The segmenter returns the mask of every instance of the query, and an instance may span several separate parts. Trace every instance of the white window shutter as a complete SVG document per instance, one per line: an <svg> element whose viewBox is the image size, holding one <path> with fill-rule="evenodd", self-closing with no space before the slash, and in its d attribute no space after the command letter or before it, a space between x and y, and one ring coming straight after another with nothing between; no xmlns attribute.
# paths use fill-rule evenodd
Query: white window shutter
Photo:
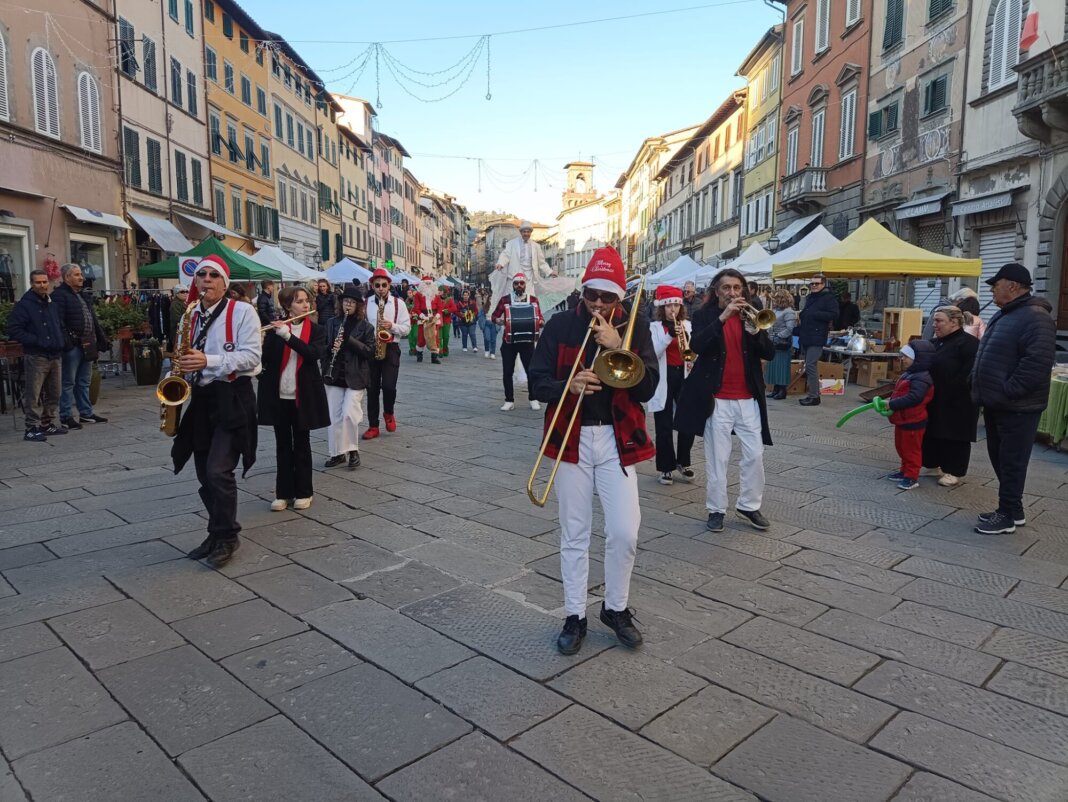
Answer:
<svg viewBox="0 0 1068 802"><path fill-rule="evenodd" d="M54 137L59 138L59 123L58 98L55 67L51 57L45 50L38 48L32 53L32 78L35 113L35 127L38 132Z"/></svg>
<svg viewBox="0 0 1068 802"><path fill-rule="evenodd" d="M988 89L995 89L1004 83L1005 79L1006 66L1005 61L1007 20L1008 8L1011 0L994 0L997 4L993 17L988 84Z"/></svg>
<svg viewBox="0 0 1068 802"><path fill-rule="evenodd" d="M791 53L791 76L801 72L803 65L803 33L804 25L802 19L798 19L793 26L793 33Z"/></svg>
<svg viewBox="0 0 1068 802"><path fill-rule="evenodd" d="M88 72L81 72L78 77L77 86L81 147L97 153L101 152L100 115L99 100L97 85L94 78Z"/></svg>
<svg viewBox="0 0 1068 802"><path fill-rule="evenodd" d="M823 151L824 145L824 134L825 110L820 110L814 114L812 122L810 161L811 167L818 167L822 166Z"/></svg>
<svg viewBox="0 0 1068 802"><path fill-rule="evenodd" d="M815 52L821 52L829 47L829 32L830 0L817 0L816 19L816 33Z"/></svg>
<svg viewBox="0 0 1068 802"><path fill-rule="evenodd" d="M860 0L847 0L846 19L846 25L848 26L853 24L859 19L861 10L860 5Z"/></svg>
<svg viewBox="0 0 1068 802"><path fill-rule="evenodd" d="M854 149L856 98L856 91L852 90L842 97L840 128L840 137L839 160L853 155Z"/></svg>
<svg viewBox="0 0 1068 802"><path fill-rule="evenodd" d="M8 91L7 50L6 43L2 35L0 35L0 119L8 120L10 116L10 108L8 96Z"/></svg>

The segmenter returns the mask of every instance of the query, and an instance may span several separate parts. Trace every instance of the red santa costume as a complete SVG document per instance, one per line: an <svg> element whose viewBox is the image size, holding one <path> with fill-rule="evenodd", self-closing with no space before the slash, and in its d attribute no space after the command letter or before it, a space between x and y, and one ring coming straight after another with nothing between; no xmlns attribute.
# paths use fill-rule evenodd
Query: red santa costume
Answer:
<svg viewBox="0 0 1068 802"><path fill-rule="evenodd" d="M422 363L424 348L430 348L432 364L441 364L438 354L439 349L442 303L434 285L434 278L429 275L424 275L415 293L412 314L419 323L419 332L417 342L417 361Z"/></svg>

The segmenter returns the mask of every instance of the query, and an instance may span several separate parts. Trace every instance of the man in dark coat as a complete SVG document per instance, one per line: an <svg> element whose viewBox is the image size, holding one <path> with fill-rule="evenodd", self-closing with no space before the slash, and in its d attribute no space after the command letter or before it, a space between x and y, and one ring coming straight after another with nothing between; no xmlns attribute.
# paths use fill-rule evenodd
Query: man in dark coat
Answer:
<svg viewBox="0 0 1068 802"><path fill-rule="evenodd" d="M698 355L690 376L684 381L675 418L675 427L678 431L703 436L707 470L707 529L722 532L727 504L727 467L732 447L731 434L736 434L741 445L740 490L736 505L737 514L756 529L765 530L771 525L761 511L765 479L762 457L764 446L772 444L768 422L761 360L771 360L776 352L768 334L743 319L742 311L749 302L745 278L736 270L726 267L712 279L710 301L698 312L706 325L692 337L690 347Z"/></svg>
<svg viewBox="0 0 1068 802"><path fill-rule="evenodd" d="M972 400L983 408L989 457L999 481L999 503L995 512L981 514L975 530L981 534L1008 534L1026 523L1022 501L1027 469L1041 414L1047 405L1056 345L1056 329L1048 301L1031 295L1032 279L1027 267L1009 262L985 283L992 286L993 301L1001 309L990 321L979 344L971 379Z"/></svg>
<svg viewBox="0 0 1068 802"><path fill-rule="evenodd" d="M268 325L278 318L277 310L275 304L273 296L275 286L273 281L266 280L261 283L261 292L255 297L255 306L262 325Z"/></svg>
<svg viewBox="0 0 1068 802"><path fill-rule="evenodd" d="M62 372L61 358L65 341L55 303L50 298L50 284L46 270L36 269L30 273L31 288L13 307L6 325L6 334L22 345L25 383L23 396L26 428L24 440L42 442L49 436L65 434L68 430L57 424Z"/></svg>
<svg viewBox="0 0 1068 802"><path fill-rule="evenodd" d="M98 358L99 352L110 347L106 336L96 316L91 295L83 294L84 278L79 265L70 262L62 267L62 282L52 294L67 341L62 358L63 376L60 406L61 423L69 429L81 429L85 424L106 423L108 419L95 414L89 392L93 364ZM77 420L73 417L74 405L78 408L79 416Z"/></svg>
<svg viewBox="0 0 1068 802"><path fill-rule="evenodd" d="M820 386L818 374L818 364L828 337L830 327L839 317L839 305L833 293L827 288L826 277L822 275L815 275L809 280L810 292L800 313L799 344L804 353L807 388L807 395L798 401L803 406L814 406L820 404Z"/></svg>

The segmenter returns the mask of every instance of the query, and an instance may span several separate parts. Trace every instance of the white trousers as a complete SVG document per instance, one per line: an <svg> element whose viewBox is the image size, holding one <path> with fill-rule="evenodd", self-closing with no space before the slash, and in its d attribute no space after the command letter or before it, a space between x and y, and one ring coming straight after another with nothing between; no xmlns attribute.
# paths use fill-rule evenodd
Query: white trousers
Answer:
<svg viewBox="0 0 1068 802"><path fill-rule="evenodd" d="M359 450L359 427L363 417L363 402L366 391L326 385L326 390L331 422L328 432L328 450L331 457Z"/></svg>
<svg viewBox="0 0 1068 802"><path fill-rule="evenodd" d="M561 528L561 570L567 614L584 618L586 612L593 496L596 489L605 519L605 604L608 609L618 611L627 609L630 578L635 558L640 516L636 469L633 465L625 469L621 466L612 426L581 427L578 464L562 462L554 486L558 502Z"/></svg>
<svg viewBox="0 0 1068 802"><path fill-rule="evenodd" d="M760 510L765 486L765 473L762 459L763 447L759 407L756 399L730 400L716 399L713 414L707 419L704 436L707 481L706 492L706 507L709 512L726 513L728 499L728 464L732 449L731 432L735 433L741 446L740 475L740 490L736 505L737 509L751 511Z"/></svg>

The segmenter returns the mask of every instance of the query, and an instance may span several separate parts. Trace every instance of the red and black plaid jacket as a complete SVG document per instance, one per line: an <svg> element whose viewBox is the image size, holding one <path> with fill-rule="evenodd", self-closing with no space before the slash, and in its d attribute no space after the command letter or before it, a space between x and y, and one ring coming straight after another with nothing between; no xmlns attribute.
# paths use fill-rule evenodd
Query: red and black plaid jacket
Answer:
<svg viewBox="0 0 1068 802"><path fill-rule="evenodd" d="M546 456L557 457L570 416L579 397L563 389L592 319L581 301L576 309L558 313L547 321L539 339L528 374L535 399L548 403L545 415L543 434L547 431L558 402L563 395L563 406L546 449ZM655 457L655 447L646 430L646 414L642 404L653 398L659 379L659 369L647 322L641 315L634 328L631 350L640 356L645 366L645 375L637 385L628 389L605 388L600 392L612 392L611 405L614 431L621 464L625 467ZM581 410L564 449L563 461L577 464L581 417ZM591 359L595 346L591 336L585 359Z"/></svg>

